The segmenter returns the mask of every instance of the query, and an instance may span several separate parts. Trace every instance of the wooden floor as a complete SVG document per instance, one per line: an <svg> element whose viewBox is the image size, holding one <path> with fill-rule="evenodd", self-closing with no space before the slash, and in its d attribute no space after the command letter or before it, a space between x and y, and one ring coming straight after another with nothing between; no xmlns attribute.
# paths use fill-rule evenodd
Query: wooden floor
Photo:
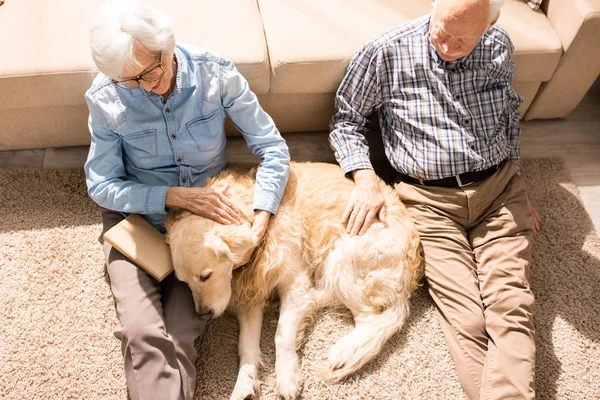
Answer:
<svg viewBox="0 0 600 400"><path fill-rule="evenodd" d="M539 120L522 122L521 154L523 158L559 157L565 160L574 181L579 189L586 208L596 227L596 232L600 234L600 80L599 78L584 99L568 118L560 120ZM82 167L87 156L88 146L53 148L0 152L0 168L16 168L20 167L43 168ZM292 159L300 161L319 161L336 162L329 147L325 131L315 133L304 133L284 134L290 148ZM248 150L242 138L236 137L229 139L226 151L228 161L233 162L250 162L259 161Z"/></svg>

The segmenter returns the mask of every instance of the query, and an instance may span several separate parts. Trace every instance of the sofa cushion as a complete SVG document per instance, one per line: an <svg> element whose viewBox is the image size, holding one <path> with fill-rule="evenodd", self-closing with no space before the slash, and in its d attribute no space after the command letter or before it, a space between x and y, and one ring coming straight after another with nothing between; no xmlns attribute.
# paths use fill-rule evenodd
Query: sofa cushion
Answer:
<svg viewBox="0 0 600 400"><path fill-rule="evenodd" d="M0 52L3 56L0 65L0 93L10 93L10 96L0 96L0 109L29 108L49 106L71 106L84 104L84 95L96 73L89 49L89 31L93 17L100 6L102 0L66 0L47 2L31 0L8 0L0 9ZM174 27L177 42L197 45L219 53L231 59L250 83L251 88L258 94L265 94L269 92L270 72L261 20L255 0L237 0L202 2L192 2L185 0L172 0L168 2L156 0L148 0L148 3L164 11L169 17Z"/></svg>
<svg viewBox="0 0 600 400"><path fill-rule="evenodd" d="M271 83L271 93L318 93L335 92L344 75L349 60L364 44L388 29L430 12L431 0L279 0L258 0L263 20L273 73ZM561 43L542 11L532 11L527 4L519 0L508 0L503 7L499 23L508 30L515 45L516 80L525 82L546 81L550 79L561 55Z"/></svg>
<svg viewBox="0 0 600 400"><path fill-rule="evenodd" d="M525 0L530 7L530 8L534 10L538 10L539 9L542 2L542 0Z"/></svg>

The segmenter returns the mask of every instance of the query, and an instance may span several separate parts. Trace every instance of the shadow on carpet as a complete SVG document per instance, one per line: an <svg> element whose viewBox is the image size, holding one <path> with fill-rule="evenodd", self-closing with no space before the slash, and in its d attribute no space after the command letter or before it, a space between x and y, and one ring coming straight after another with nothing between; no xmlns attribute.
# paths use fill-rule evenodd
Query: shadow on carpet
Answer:
<svg viewBox="0 0 600 400"><path fill-rule="evenodd" d="M97 239L100 232L99 210L86 195L83 172L79 170L0 170L0 270L2 274L0 318L3 322L0 339L0 397L8 399L123 399L127 397L119 344L112 334L116 321L110 290L104 278L103 258ZM537 300L535 319L537 338L536 382L539 399L600 399L600 305L597 299L600 289L600 241L562 162L554 159L524 161L522 167L532 201L542 217L542 231L535 237L532 284ZM314 326L309 329L300 353L305 380L302 399L459 399L464 397L430 299L421 288L411 299L411 316L402 331L391 339L379 357L354 376L338 384L328 384L315 371L317 366L325 362L329 348L352 328L350 319L330 313L317 314ZM199 353L196 399L224 399L230 396L237 374L237 324L233 318L221 318L210 322L205 335L196 345ZM274 368L274 338L277 314L274 306L266 312L261 343L265 364L261 372L260 399L276 399Z"/></svg>

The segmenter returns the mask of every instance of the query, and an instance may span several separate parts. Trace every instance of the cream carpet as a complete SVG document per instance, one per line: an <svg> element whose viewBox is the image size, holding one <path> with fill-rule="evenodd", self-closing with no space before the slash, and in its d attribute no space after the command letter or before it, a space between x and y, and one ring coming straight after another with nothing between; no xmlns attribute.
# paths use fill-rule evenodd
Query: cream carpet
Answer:
<svg viewBox="0 0 600 400"><path fill-rule="evenodd" d="M101 250L96 240L100 230L98 210L85 194L82 170L0 170L0 399L123 399L127 397L119 344L112 334L116 321L111 294L105 279ZM533 286L537 299L536 322L538 358L536 372L538 399L600 399L600 389L600 243L563 164L557 160L533 160L524 162L523 169L530 186L530 195L543 219L543 228L536 238L534 248ZM329 346L351 329L351 320L331 314L318 316L301 350L302 368L305 379L303 399L459 399L464 398L430 300L422 290L412 298L412 314L402 332L394 337L379 357L356 376L339 384L328 384L313 371L325 360ZM237 365L236 344L231 335L237 330L235 320L222 318L211 322L203 339L196 344L199 353L197 399L227 399L235 383ZM275 309L270 309L265 319L262 344L265 365L262 371L261 399L275 399L274 356Z"/></svg>

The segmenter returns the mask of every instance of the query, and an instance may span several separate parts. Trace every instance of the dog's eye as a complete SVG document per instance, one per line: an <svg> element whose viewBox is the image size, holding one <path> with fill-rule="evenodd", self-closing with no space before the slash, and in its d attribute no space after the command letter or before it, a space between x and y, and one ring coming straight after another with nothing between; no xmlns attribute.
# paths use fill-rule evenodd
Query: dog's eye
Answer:
<svg viewBox="0 0 600 400"><path fill-rule="evenodd" d="M201 282L205 282L211 277L212 273L213 272L211 272L201 275L198 277Z"/></svg>

